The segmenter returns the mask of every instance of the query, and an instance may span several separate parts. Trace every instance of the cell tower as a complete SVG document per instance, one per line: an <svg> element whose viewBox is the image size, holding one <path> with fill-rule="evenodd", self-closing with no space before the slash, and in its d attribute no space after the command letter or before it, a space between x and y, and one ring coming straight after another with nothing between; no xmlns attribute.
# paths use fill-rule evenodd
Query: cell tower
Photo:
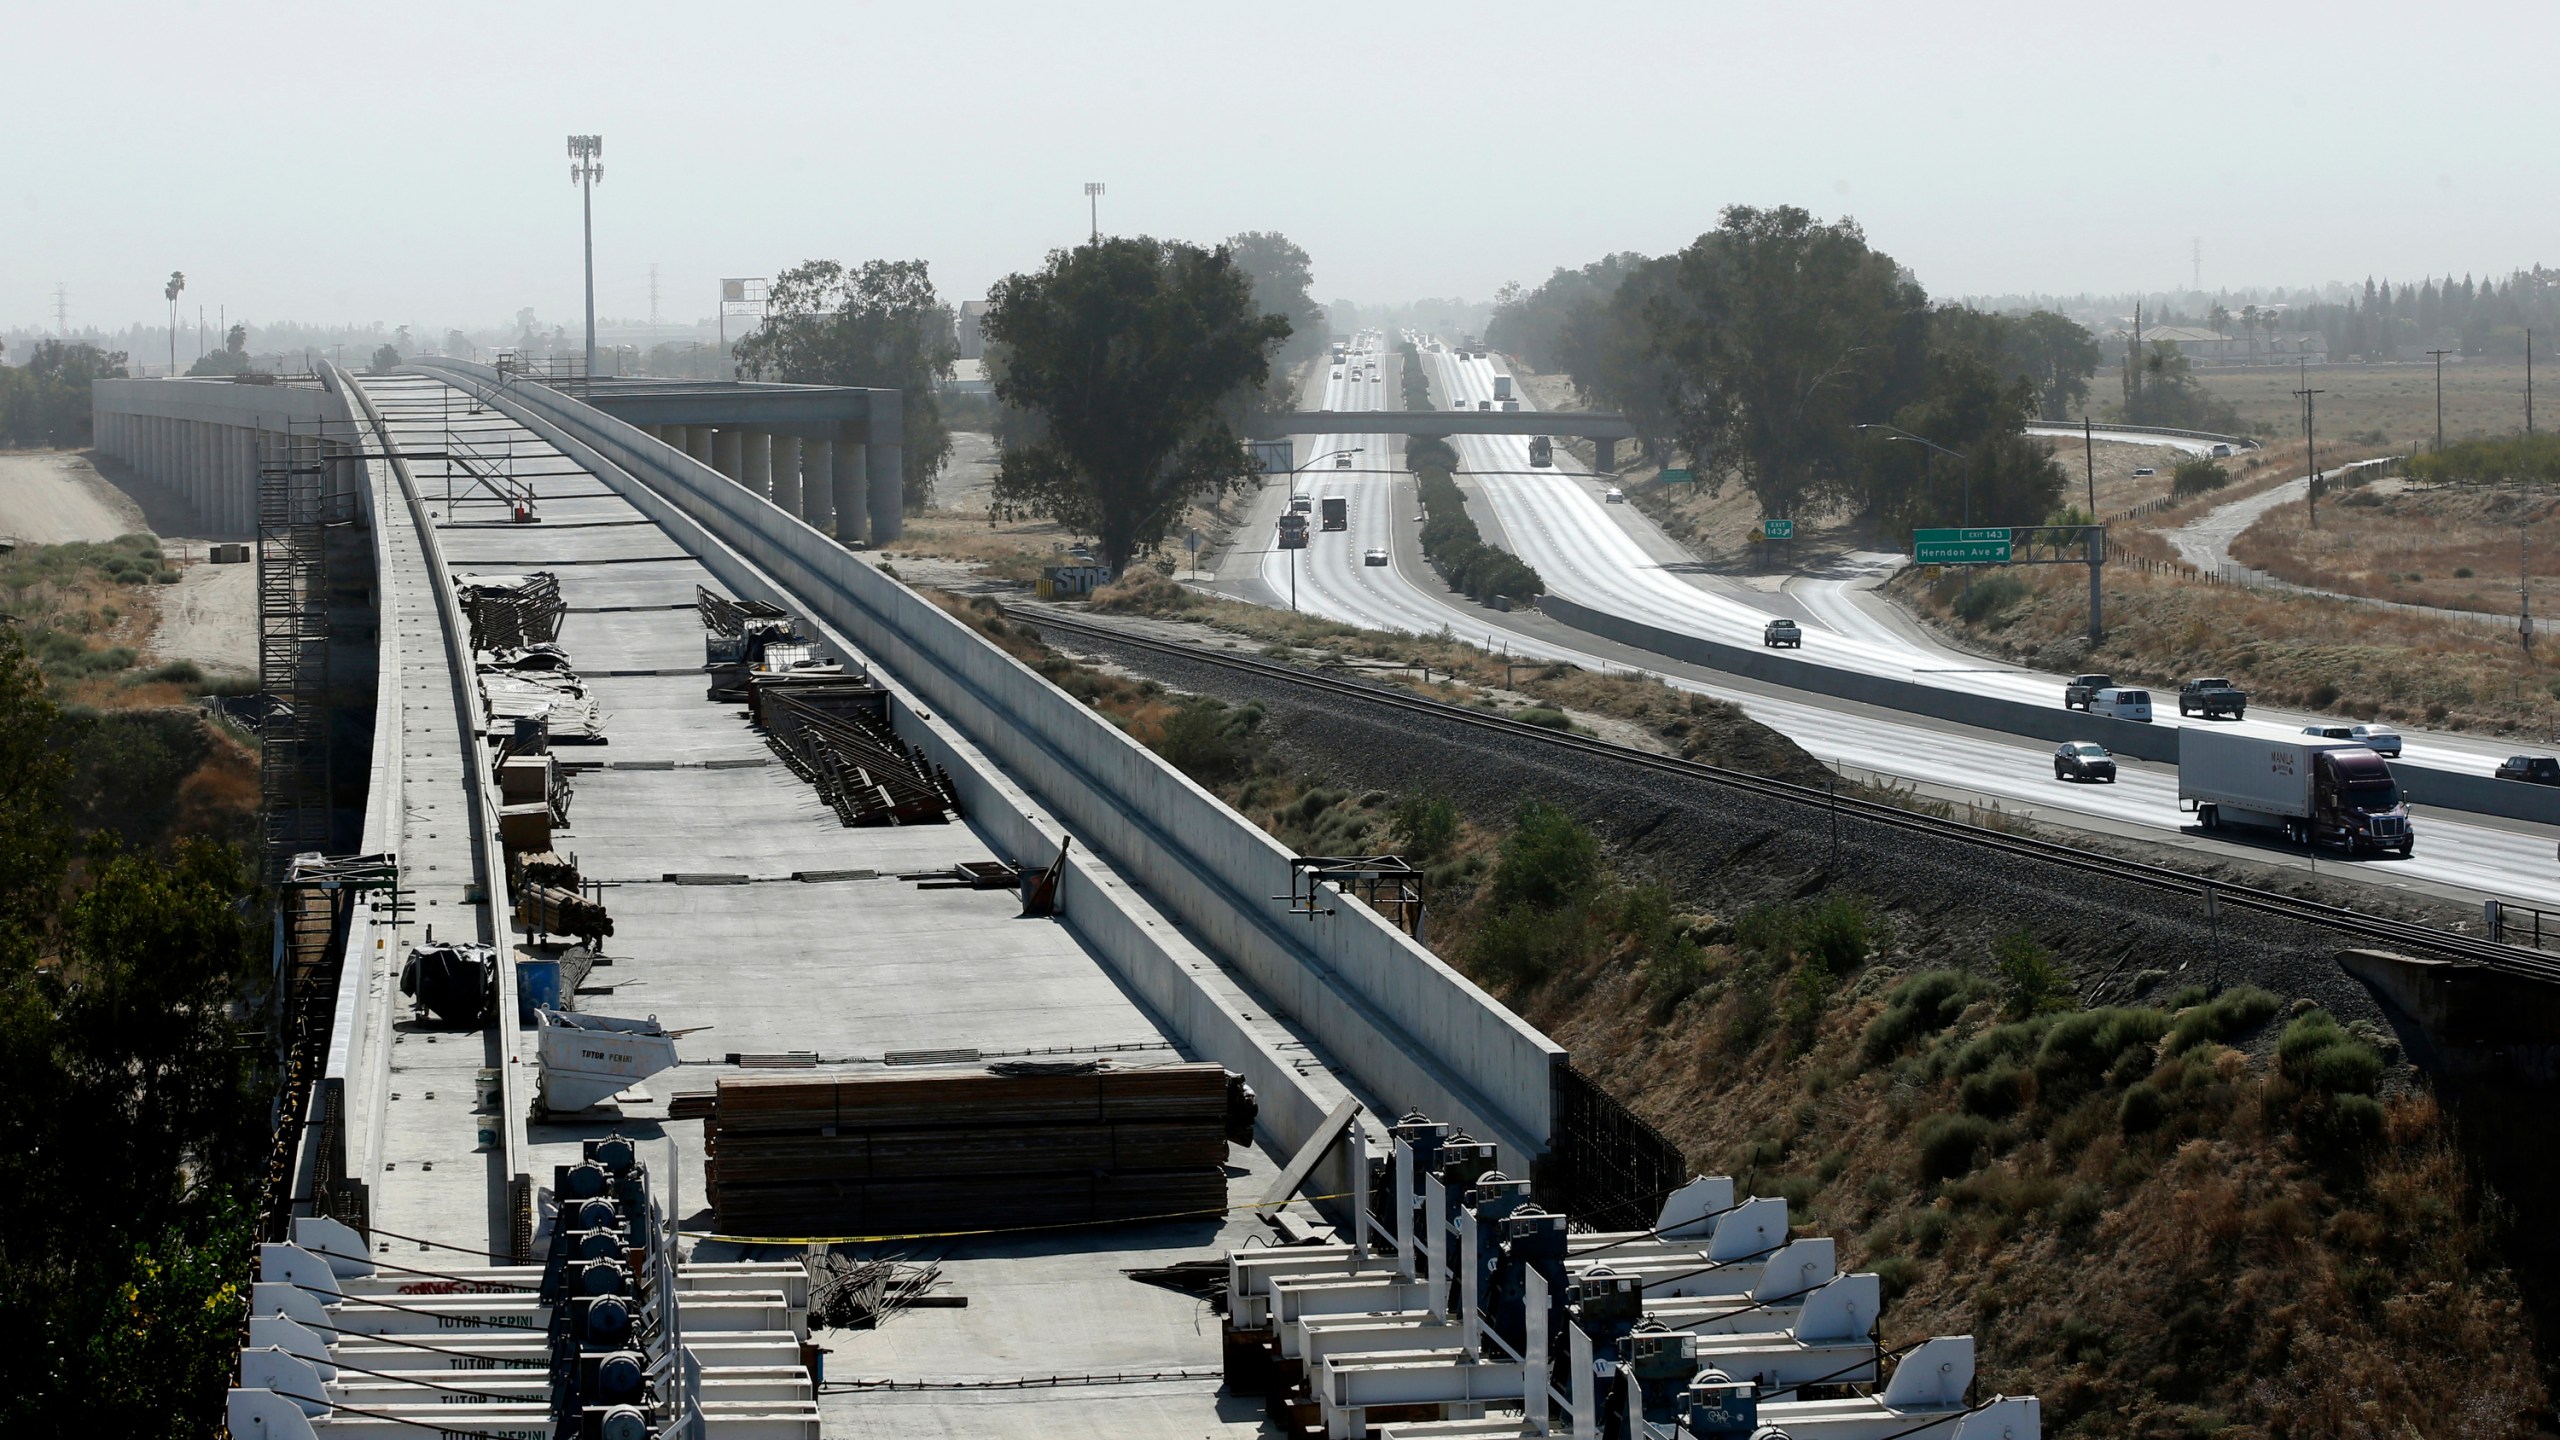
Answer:
<svg viewBox="0 0 2560 1440"><path fill-rule="evenodd" d="M2193 289L2201 293L2201 237L2192 237L2191 242L2192 270L2191 284Z"/></svg>
<svg viewBox="0 0 2560 1440"><path fill-rule="evenodd" d="M649 268L649 323L653 329L659 322L659 265L653 261Z"/></svg>
<svg viewBox="0 0 2560 1440"><path fill-rule="evenodd" d="M58 332L61 337L68 339L67 314L67 286L58 281L54 289L54 298Z"/></svg>

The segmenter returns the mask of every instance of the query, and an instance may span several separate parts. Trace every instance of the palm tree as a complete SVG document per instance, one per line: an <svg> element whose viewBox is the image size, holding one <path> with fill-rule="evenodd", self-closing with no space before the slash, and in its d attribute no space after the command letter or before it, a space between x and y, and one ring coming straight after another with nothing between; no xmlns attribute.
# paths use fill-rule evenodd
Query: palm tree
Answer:
<svg viewBox="0 0 2560 1440"><path fill-rule="evenodd" d="M2241 314L2244 332L2249 341L2250 355L2250 363L2255 363L2255 338L2260 314L2259 307L2253 303L2245 306Z"/></svg>
<svg viewBox="0 0 2560 1440"><path fill-rule="evenodd" d="M176 376L175 361L175 330L177 323L177 298L186 286L185 278L182 271L173 271L163 292L170 303L170 322L169 375Z"/></svg>

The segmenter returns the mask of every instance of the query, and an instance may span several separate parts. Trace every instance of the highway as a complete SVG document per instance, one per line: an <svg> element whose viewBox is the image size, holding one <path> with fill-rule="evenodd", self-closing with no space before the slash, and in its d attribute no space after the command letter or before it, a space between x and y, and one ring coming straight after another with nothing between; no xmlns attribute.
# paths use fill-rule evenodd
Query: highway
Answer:
<svg viewBox="0 0 2560 1440"><path fill-rule="evenodd" d="M2112 787L2054 781L2048 744L1763 686L1739 684L1599 640L1562 640L1448 594L1419 554L1414 492L1384 435L1313 436L1301 459L1352 446L1364 447L1347 471L1325 462L1302 471L1294 488L1311 496L1339 493L1348 498L1349 533L1312 531L1308 550L1284 553L1264 540L1288 492L1277 485L1253 513L1260 600L1287 605L1293 554L1299 610L1363 627L1424 634L1447 630L1518 654L1606 670L1641 669L1679 688L1729 700L1844 772L1913 782L1931 793L1994 802L2005 809L2210 855L2229 855L2430 893L2530 900L2550 893L2555 833L2544 827L2429 810L2418 817L2420 843L2411 859L2354 859L2202 834L2177 807L2175 766L2128 761ZM1550 588L1577 600L1749 644L1772 612L1825 628L1807 646L1918 678L1996 682L2026 697L2058 705L2058 681L1938 648L1880 606L1856 603L1848 577L1752 600L1710 592L1677 578L1621 518L1633 508L1603 502L1606 487L1558 449L1556 470L1532 470L1523 437L1463 436L1455 440L1467 479L1484 497L1500 529L1486 538L1510 546L1539 569ZM1378 409L1393 366L1384 362L1374 383L1363 364L1325 382L1322 409ZM1424 352L1438 394L1490 399L1491 366ZM1366 566L1362 552L1387 548L1391 564Z"/></svg>

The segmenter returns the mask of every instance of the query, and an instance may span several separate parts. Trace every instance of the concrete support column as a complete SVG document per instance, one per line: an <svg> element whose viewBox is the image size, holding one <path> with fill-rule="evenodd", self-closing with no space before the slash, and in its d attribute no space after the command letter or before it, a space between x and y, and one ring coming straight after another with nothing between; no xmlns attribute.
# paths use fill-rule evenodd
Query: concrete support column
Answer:
<svg viewBox="0 0 2560 1440"><path fill-rule="evenodd" d="M202 422L183 422L182 463L189 496L200 524L208 523L214 512L214 495L209 472L209 426Z"/></svg>
<svg viewBox="0 0 2560 1440"><path fill-rule="evenodd" d="M801 470L801 438L796 436L774 435L771 445L772 467L772 487L770 499L787 513L796 517L801 513L802 495Z"/></svg>
<svg viewBox="0 0 2560 1440"><path fill-rule="evenodd" d="M713 465L722 475L734 482L740 480L742 475L742 431L736 426L722 426L716 432L713 449Z"/></svg>
<svg viewBox="0 0 2560 1440"><path fill-rule="evenodd" d="M1600 472L1609 472L1615 469L1615 452L1617 441L1613 438L1595 438L1593 442L1596 452L1594 470Z"/></svg>
<svg viewBox="0 0 2560 1440"><path fill-rule="evenodd" d="M258 475L256 456L257 431L242 426L234 431L233 459L236 495L239 507L234 529L244 530L253 529Z"/></svg>
<svg viewBox="0 0 2560 1440"><path fill-rule="evenodd" d="M712 465L714 457L713 451L716 435L714 427L702 426L687 427L687 452L696 460L706 465Z"/></svg>
<svg viewBox="0 0 2560 1440"><path fill-rule="evenodd" d="M772 437L769 432L758 430L741 430L742 465L740 479L742 485L752 493L761 496L770 496L772 475Z"/></svg>
<svg viewBox="0 0 2560 1440"><path fill-rule="evenodd" d="M867 502L866 446L861 442L841 437L833 444L831 483L835 536L843 544L867 543L870 529Z"/></svg>
<svg viewBox="0 0 2560 1440"><path fill-rule="evenodd" d="M903 533L903 417L901 392L876 388L869 392L870 408L867 443L868 507L870 522L870 543L876 547L895 540Z"/></svg>
<svg viewBox="0 0 2560 1440"><path fill-rule="evenodd" d="M801 517L806 523L823 532L831 533L834 520L833 485L833 442L825 438L811 438L804 441L802 451L803 491Z"/></svg>

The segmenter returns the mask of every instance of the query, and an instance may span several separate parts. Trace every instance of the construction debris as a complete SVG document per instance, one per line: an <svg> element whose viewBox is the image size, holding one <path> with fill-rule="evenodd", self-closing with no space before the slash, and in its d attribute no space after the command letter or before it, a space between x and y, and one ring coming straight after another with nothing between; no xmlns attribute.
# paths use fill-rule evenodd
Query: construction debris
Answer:
<svg viewBox="0 0 2560 1440"><path fill-rule="evenodd" d="M561 647L548 641L482 653L475 661L478 685L492 729L511 727L519 720L538 718L545 722L549 741L560 743L602 743L604 716Z"/></svg>
<svg viewBox="0 0 2560 1440"><path fill-rule="evenodd" d="M814 785L845 826L945 823L960 812L947 772L931 763L920 748L905 746L888 721L886 692L865 678L792 676L755 676L750 683L750 713L774 750L794 772Z"/></svg>
<svg viewBox="0 0 2560 1440"><path fill-rule="evenodd" d="M557 578L551 572L538 571L520 575L485 575L456 577L456 597L470 628L472 648L476 651L496 651L557 642L567 607L560 594Z"/></svg>
<svg viewBox="0 0 2560 1440"><path fill-rule="evenodd" d="M938 1296L930 1293L942 1280L938 1264L910 1264L890 1259L859 1259L829 1250L813 1258L810 1316L813 1324L839 1329L872 1329L901 1310L922 1306L930 1308L965 1308L966 1296ZM1223 1262L1210 1262L1218 1265L1223 1279Z"/></svg>
<svg viewBox="0 0 2560 1440"><path fill-rule="evenodd" d="M720 1230L731 1235L892 1234L1039 1226L1223 1212L1230 1087L1225 1069L1212 1063L1120 1068L1086 1062L1063 1074L999 1074L984 1068L926 1074L723 1075L706 1129L710 1192Z"/></svg>
<svg viewBox="0 0 2560 1440"><path fill-rule="evenodd" d="M533 882L516 888L516 919L535 936L560 935L572 937L600 952L603 940L613 935L615 925L603 905L574 888Z"/></svg>
<svg viewBox="0 0 2560 1440"><path fill-rule="evenodd" d="M412 948L403 966L400 983L401 993L412 998L422 1016L430 1015L450 1029L475 1029L487 1021L496 993L497 953L487 945L465 942L430 942Z"/></svg>

